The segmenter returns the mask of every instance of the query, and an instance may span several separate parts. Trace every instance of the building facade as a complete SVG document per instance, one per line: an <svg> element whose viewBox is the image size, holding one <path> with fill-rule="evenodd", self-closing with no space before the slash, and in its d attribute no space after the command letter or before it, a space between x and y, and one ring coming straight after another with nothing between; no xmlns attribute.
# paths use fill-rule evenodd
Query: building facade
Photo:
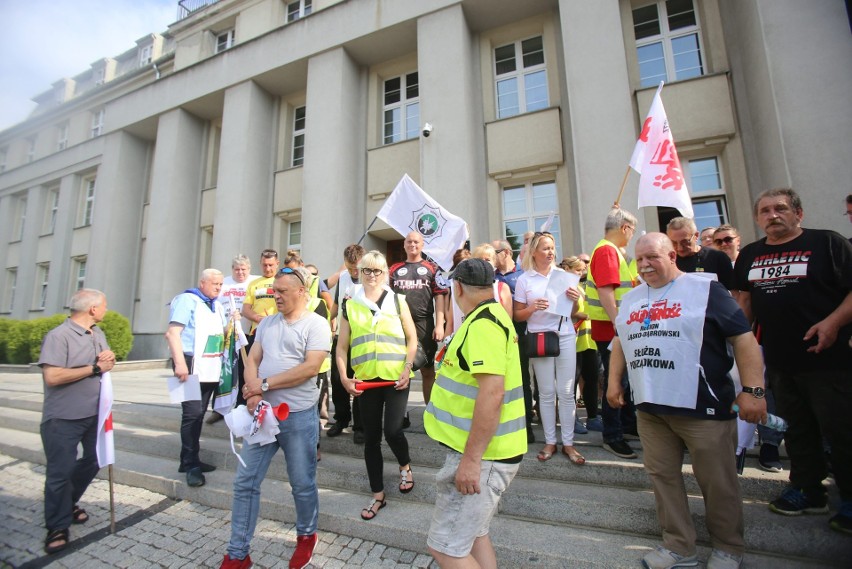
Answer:
<svg viewBox="0 0 852 569"><path fill-rule="evenodd" d="M470 226L472 244L537 228L553 211L560 255L589 251L602 234L604 217L618 194L639 129L657 85L664 80L663 99L701 227L729 222L741 229L745 243L758 235L751 213L752 196L769 187L792 186L804 196L807 225L849 232L839 213L850 186L840 167L849 160L852 118L846 105L852 88L852 41L844 0L417 0L182 0L178 20L162 34L150 34L121 56L103 59L73 79L63 79L35 99L39 106L26 121L0 133L0 316L24 319L64 311L71 293L82 285L106 291L112 308L130 317L136 339L131 358L165 357L166 305L174 295L195 283L200 268L214 266L227 271L235 253L257 257L263 248L297 249L325 275L340 265L342 248L360 237L404 172ZM631 172L621 204L639 215L643 230L657 230L672 213L652 208L636 211L638 176ZM401 236L378 221L364 240L367 247L388 251ZM421 132L426 121L434 127L428 138Z"/></svg>

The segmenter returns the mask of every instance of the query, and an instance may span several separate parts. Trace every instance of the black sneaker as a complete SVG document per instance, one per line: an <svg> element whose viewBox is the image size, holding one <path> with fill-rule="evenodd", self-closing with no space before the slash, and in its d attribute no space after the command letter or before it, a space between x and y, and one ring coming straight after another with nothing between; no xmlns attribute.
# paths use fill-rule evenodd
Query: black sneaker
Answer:
<svg viewBox="0 0 852 569"><path fill-rule="evenodd" d="M206 473L211 472L216 470L216 466L209 464L201 462L200 467L202 473ZM186 467L180 466L178 470L179 473L183 473L187 472Z"/></svg>
<svg viewBox="0 0 852 569"><path fill-rule="evenodd" d="M405 429L410 428L411 424L408 411L404 416L403 421L402 428Z"/></svg>
<svg viewBox="0 0 852 569"><path fill-rule="evenodd" d="M769 504L769 509L776 513L789 516L796 516L804 514L821 514L828 513L827 498L825 494L817 497L807 495L799 489L791 487L784 490L781 496Z"/></svg>
<svg viewBox="0 0 852 569"><path fill-rule="evenodd" d="M531 424L528 424L526 428L527 434L527 440L528 444L533 443L535 443L535 436Z"/></svg>
<svg viewBox="0 0 852 569"><path fill-rule="evenodd" d="M603 448L608 451L619 457L629 459L636 459L638 456L629 445L623 440L617 440L619 441L605 442Z"/></svg>
<svg viewBox="0 0 852 569"><path fill-rule="evenodd" d="M777 473L783 470L777 446L767 443L763 443L760 448L758 463L759 467L764 471Z"/></svg>
<svg viewBox="0 0 852 569"><path fill-rule="evenodd" d="M354 430L353 433L353 439L354 443L360 445L364 444L364 437L363 430Z"/></svg>
<svg viewBox="0 0 852 569"><path fill-rule="evenodd" d="M186 478L188 486L193 487L199 487L204 485L206 481L200 467L194 467L189 470L186 474Z"/></svg>
<svg viewBox="0 0 852 569"><path fill-rule="evenodd" d="M328 437L335 437L340 435L347 426L348 425L341 423L343 422L338 422L331 426L326 433Z"/></svg>

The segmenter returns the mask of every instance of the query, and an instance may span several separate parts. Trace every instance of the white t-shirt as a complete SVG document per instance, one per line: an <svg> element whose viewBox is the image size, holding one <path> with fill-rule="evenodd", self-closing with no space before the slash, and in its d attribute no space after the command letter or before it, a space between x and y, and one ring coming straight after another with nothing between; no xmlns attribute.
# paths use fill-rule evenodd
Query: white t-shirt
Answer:
<svg viewBox="0 0 852 569"><path fill-rule="evenodd" d="M259 378L265 378L290 369L304 362L307 351L322 351L328 353L331 347L331 332L327 321L316 313L306 311L301 318L292 324L288 323L280 313L264 318L258 326L255 335L255 344L260 344L263 351L262 359L258 372ZM274 407L286 401L291 412L304 410L317 403L319 393L315 376L294 387L269 390L263 397Z"/></svg>
<svg viewBox="0 0 852 569"><path fill-rule="evenodd" d="M235 309L240 313L246 294L248 285L260 276L253 275L249 275L246 280L241 283L235 282L232 276L224 277L223 284L217 301L223 306L226 316L230 319L231 310L230 297L234 300ZM251 323L247 321L243 321L243 329L247 330L246 326Z"/></svg>
<svg viewBox="0 0 852 569"><path fill-rule="evenodd" d="M518 278L513 299L519 303L528 304L537 299L546 297L546 291L552 273L563 270L555 267L546 276L539 273L533 269L526 271ZM527 332L558 331L560 335L575 335L572 322L568 319L563 319L560 326L560 316L552 312L537 310L527 320Z"/></svg>

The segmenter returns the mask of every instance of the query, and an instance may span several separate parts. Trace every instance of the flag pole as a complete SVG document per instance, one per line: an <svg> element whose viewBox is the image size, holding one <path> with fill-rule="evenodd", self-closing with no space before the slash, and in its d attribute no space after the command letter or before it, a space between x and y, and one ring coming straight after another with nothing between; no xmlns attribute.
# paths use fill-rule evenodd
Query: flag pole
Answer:
<svg viewBox="0 0 852 569"><path fill-rule="evenodd" d="M613 205L619 205L620 201L621 200L630 171L630 166L628 166L623 179L618 195Z"/></svg>
<svg viewBox="0 0 852 569"><path fill-rule="evenodd" d="M358 241L357 244L360 245L363 240L378 218L379 217L375 216L367 228L364 233Z"/></svg>
<svg viewBox="0 0 852 569"><path fill-rule="evenodd" d="M114 496L113 473L113 465L109 463L108 468L109 491L110 511L110 533L113 534L115 533L115 511Z"/></svg>

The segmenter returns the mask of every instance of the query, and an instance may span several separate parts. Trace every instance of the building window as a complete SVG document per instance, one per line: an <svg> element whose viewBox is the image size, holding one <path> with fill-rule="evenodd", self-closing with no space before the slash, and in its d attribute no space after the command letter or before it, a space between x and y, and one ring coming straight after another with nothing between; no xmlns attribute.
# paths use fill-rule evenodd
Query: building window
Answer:
<svg viewBox="0 0 852 569"><path fill-rule="evenodd" d="M82 198L80 208L79 226L88 226L92 224L95 196L95 191L96 179L94 177L84 179L81 195Z"/></svg>
<svg viewBox="0 0 852 569"><path fill-rule="evenodd" d="M23 241L26 222L27 196L21 196L17 198L17 213L16 217L17 223L13 234L15 238L14 240Z"/></svg>
<svg viewBox="0 0 852 569"><path fill-rule="evenodd" d="M17 268L11 268L6 270L6 284L4 294L3 312L13 312L15 297L15 292L17 284Z"/></svg>
<svg viewBox="0 0 852 569"><path fill-rule="evenodd" d="M729 222L729 218L726 204L726 193L722 183L723 178L719 166L719 161L717 157L709 157L686 161L684 174L691 194L695 222L699 230L708 227L715 227ZM671 219L681 215L679 211L673 208L661 207L658 210L658 220L663 231Z"/></svg>
<svg viewBox="0 0 852 569"><path fill-rule="evenodd" d="M73 261L72 282L72 294L85 287L85 283L87 262L87 256L75 258Z"/></svg>
<svg viewBox="0 0 852 569"><path fill-rule="evenodd" d="M8 149L3 147L0 151L0 173L5 172L7 167L7 163Z"/></svg>
<svg viewBox="0 0 852 569"><path fill-rule="evenodd" d="M59 151L63 150L67 147L68 143L69 123L65 122L57 125L57 150Z"/></svg>
<svg viewBox="0 0 852 569"><path fill-rule="evenodd" d="M33 136L27 139L28 146L27 149L26 162L29 163L35 160L37 137Z"/></svg>
<svg viewBox="0 0 852 569"><path fill-rule="evenodd" d="M95 138L99 136L103 133L103 128L104 116L105 112L104 109L101 109L92 113L92 118L90 134L90 138Z"/></svg>
<svg viewBox="0 0 852 569"><path fill-rule="evenodd" d="M59 206L59 188L53 188L48 190L47 199L47 207L44 226L44 234L50 234L54 233Z"/></svg>
<svg viewBox="0 0 852 569"><path fill-rule="evenodd" d="M559 209L555 182L547 181L507 187L503 191L503 203L504 237L511 245L516 259L523 243L523 234L528 231L539 231L552 214L553 220L548 231L553 235L557 250L557 259L561 259L561 237Z"/></svg>
<svg viewBox="0 0 852 569"><path fill-rule="evenodd" d="M301 221L293 221L288 224L288 239L287 250L301 251Z"/></svg>
<svg viewBox="0 0 852 569"><path fill-rule="evenodd" d="M287 22L292 22L308 15L312 12L312 0L299 0L288 4L287 5Z"/></svg>
<svg viewBox="0 0 852 569"><path fill-rule="evenodd" d="M140 48L139 53L139 65L144 66L150 64L152 61L153 49L153 45L147 45Z"/></svg>
<svg viewBox="0 0 852 569"><path fill-rule="evenodd" d="M230 48L234 45L235 41L235 31L233 28L222 32L218 33L216 37L216 46L215 53L220 53Z"/></svg>
<svg viewBox="0 0 852 569"><path fill-rule="evenodd" d="M303 164L304 160L305 129L306 123L306 106L295 108L294 115L293 137L292 146L292 166L299 166Z"/></svg>
<svg viewBox="0 0 852 569"><path fill-rule="evenodd" d="M420 129L419 108L419 84L418 73L417 71L384 81L383 118L384 145L417 137Z"/></svg>
<svg viewBox="0 0 852 569"><path fill-rule="evenodd" d="M497 103L497 118L504 118L545 108L549 105L543 41L541 35L499 47L494 50Z"/></svg>
<svg viewBox="0 0 852 569"><path fill-rule="evenodd" d="M95 85L102 85L105 81L105 70L104 66L94 70L93 73L93 77Z"/></svg>
<svg viewBox="0 0 852 569"><path fill-rule="evenodd" d="M44 309L46 305L47 299L48 285L50 265L49 263L45 263L37 265L37 298L36 309Z"/></svg>
<svg viewBox="0 0 852 569"><path fill-rule="evenodd" d="M633 18L641 87L656 86L662 81L682 80L703 75L704 69L701 52L698 21L692 0L663 0L633 10Z"/></svg>

